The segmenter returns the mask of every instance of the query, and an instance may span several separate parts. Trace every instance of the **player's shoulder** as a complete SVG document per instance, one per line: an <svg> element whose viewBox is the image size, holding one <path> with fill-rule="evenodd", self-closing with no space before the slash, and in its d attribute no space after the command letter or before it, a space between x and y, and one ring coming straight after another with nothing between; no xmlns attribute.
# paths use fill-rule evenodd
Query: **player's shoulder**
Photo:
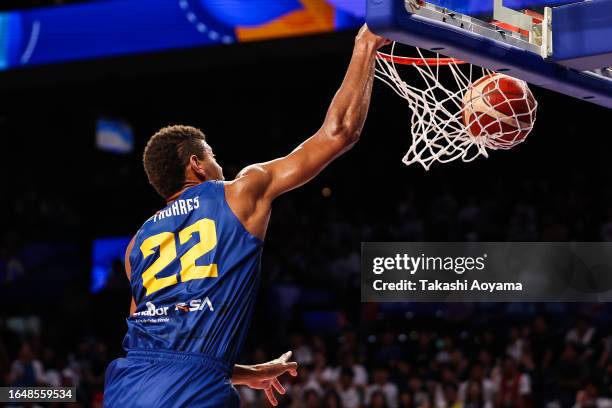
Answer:
<svg viewBox="0 0 612 408"><path fill-rule="evenodd" d="M233 195L243 197L247 195L253 195L255 196L262 193L265 189L266 182L267 184L271 176L265 166L258 164L254 164L243 169L234 180L225 182L226 195Z"/></svg>

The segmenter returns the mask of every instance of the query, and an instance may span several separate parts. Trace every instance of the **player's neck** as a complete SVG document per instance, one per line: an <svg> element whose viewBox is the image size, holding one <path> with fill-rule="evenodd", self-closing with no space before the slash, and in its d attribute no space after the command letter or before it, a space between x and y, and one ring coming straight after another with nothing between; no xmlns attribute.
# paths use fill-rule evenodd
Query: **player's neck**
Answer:
<svg viewBox="0 0 612 408"><path fill-rule="evenodd" d="M204 181L201 181L189 180L185 182L180 190L171 196L167 198L166 199L167 204L168 204L174 201L186 190L190 188L198 185L202 183Z"/></svg>

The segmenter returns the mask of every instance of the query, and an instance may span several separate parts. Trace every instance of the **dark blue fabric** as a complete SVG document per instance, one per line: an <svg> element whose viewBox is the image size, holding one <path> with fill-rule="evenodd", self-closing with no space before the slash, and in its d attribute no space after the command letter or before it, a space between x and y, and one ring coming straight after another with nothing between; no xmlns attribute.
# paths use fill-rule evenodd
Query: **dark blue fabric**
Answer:
<svg viewBox="0 0 612 408"><path fill-rule="evenodd" d="M185 191L177 200L146 221L138 233L130 257L132 270L131 281L132 293L140 315L128 317L128 332L124 340L125 350L138 349L171 350L199 353L219 359L233 365L237 359L248 332L259 282L262 241L247 232L227 204L223 182L206 182ZM196 265L217 264L218 277L181 282L180 272L183 268L180 259L188 251L207 238L194 233L191 239L183 244L179 242L180 231L203 219L211 220L215 222L217 245L196 261ZM154 255L144 256L141 246L147 238L163 232L171 232L175 234L176 255L170 264L156 275L158 279L177 275L178 283L147 295L141 274L159 258L159 247ZM185 215L173 215L181 200L191 204L192 211ZM201 310L188 310L197 307Z"/></svg>
<svg viewBox="0 0 612 408"><path fill-rule="evenodd" d="M127 407L135 408L146 407L154 408L159 407L169 408L177 407L209 408L236 408L240 406L238 393L232 385L229 377L230 367L224 362L192 353L175 352L130 351L126 358L114 360L107 369L104 402L104 408Z"/></svg>
<svg viewBox="0 0 612 408"><path fill-rule="evenodd" d="M225 200L225 187L223 182L207 182L187 190L176 200L147 220L137 234L130 255L132 295L137 306L136 313L127 319L128 330L123 344L128 354L127 358L114 361L108 368L105 396L105 406L146 406L153 407L178 406L211 407L229 406L236 396L229 381L230 372L238 357L248 332L260 279L260 265L263 242L246 231ZM216 264L216 276L188 279L185 273ZM162 288L151 289L151 282L158 284L162 281L171 283ZM163 251L162 268L152 267ZM197 253L195 260L189 260L189 253ZM206 222L207 228L193 228Z"/></svg>

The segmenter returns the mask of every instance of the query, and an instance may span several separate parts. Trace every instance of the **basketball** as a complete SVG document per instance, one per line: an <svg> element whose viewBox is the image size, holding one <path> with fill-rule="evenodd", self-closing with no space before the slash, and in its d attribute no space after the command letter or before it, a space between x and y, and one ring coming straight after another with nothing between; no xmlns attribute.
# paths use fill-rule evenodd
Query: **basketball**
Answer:
<svg viewBox="0 0 612 408"><path fill-rule="evenodd" d="M494 73L483 77L472 84L465 93L463 99L463 121L470 135L476 138L484 137L489 145L498 148L510 148L523 141L528 135L532 129L536 118L536 110L537 104L526 82L501 74Z"/></svg>

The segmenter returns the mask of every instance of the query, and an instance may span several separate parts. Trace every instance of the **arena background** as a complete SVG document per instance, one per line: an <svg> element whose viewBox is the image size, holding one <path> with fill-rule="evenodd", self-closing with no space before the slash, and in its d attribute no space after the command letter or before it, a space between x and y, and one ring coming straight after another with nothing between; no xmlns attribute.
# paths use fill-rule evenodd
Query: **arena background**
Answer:
<svg viewBox="0 0 612 408"><path fill-rule="evenodd" d="M607 110L536 88L532 89L540 103L537 126L526 142L509 152L493 152L488 160L435 166L429 173L417 167L406 168L400 161L409 144L409 112L404 103L380 83L376 83L368 122L358 145L308 185L279 199L275 206L263 258L263 282L250 335L241 362L263 362L291 349L301 366L298 379L286 379L289 392L280 404L292 407L605 407L612 406L612 334L609 327L612 309L608 304L361 304L359 298L359 254L361 241L612 241L612 189L609 156L612 147ZM0 75L0 182L3 198L0 203L0 385L78 385L78 407L101 406L104 368L120 354L130 296L120 255L105 265L108 272L100 286L92 285L93 244L107 238L127 239L163 202L148 185L140 159L146 141L159 127L180 122L203 129L229 179L246 165L284 155L317 129L349 63L354 30L272 41L88 61L10 71ZM102 150L95 137L100 118L133 132L133 151L120 154ZM241 390L245 407L266 406L261 395Z"/></svg>

